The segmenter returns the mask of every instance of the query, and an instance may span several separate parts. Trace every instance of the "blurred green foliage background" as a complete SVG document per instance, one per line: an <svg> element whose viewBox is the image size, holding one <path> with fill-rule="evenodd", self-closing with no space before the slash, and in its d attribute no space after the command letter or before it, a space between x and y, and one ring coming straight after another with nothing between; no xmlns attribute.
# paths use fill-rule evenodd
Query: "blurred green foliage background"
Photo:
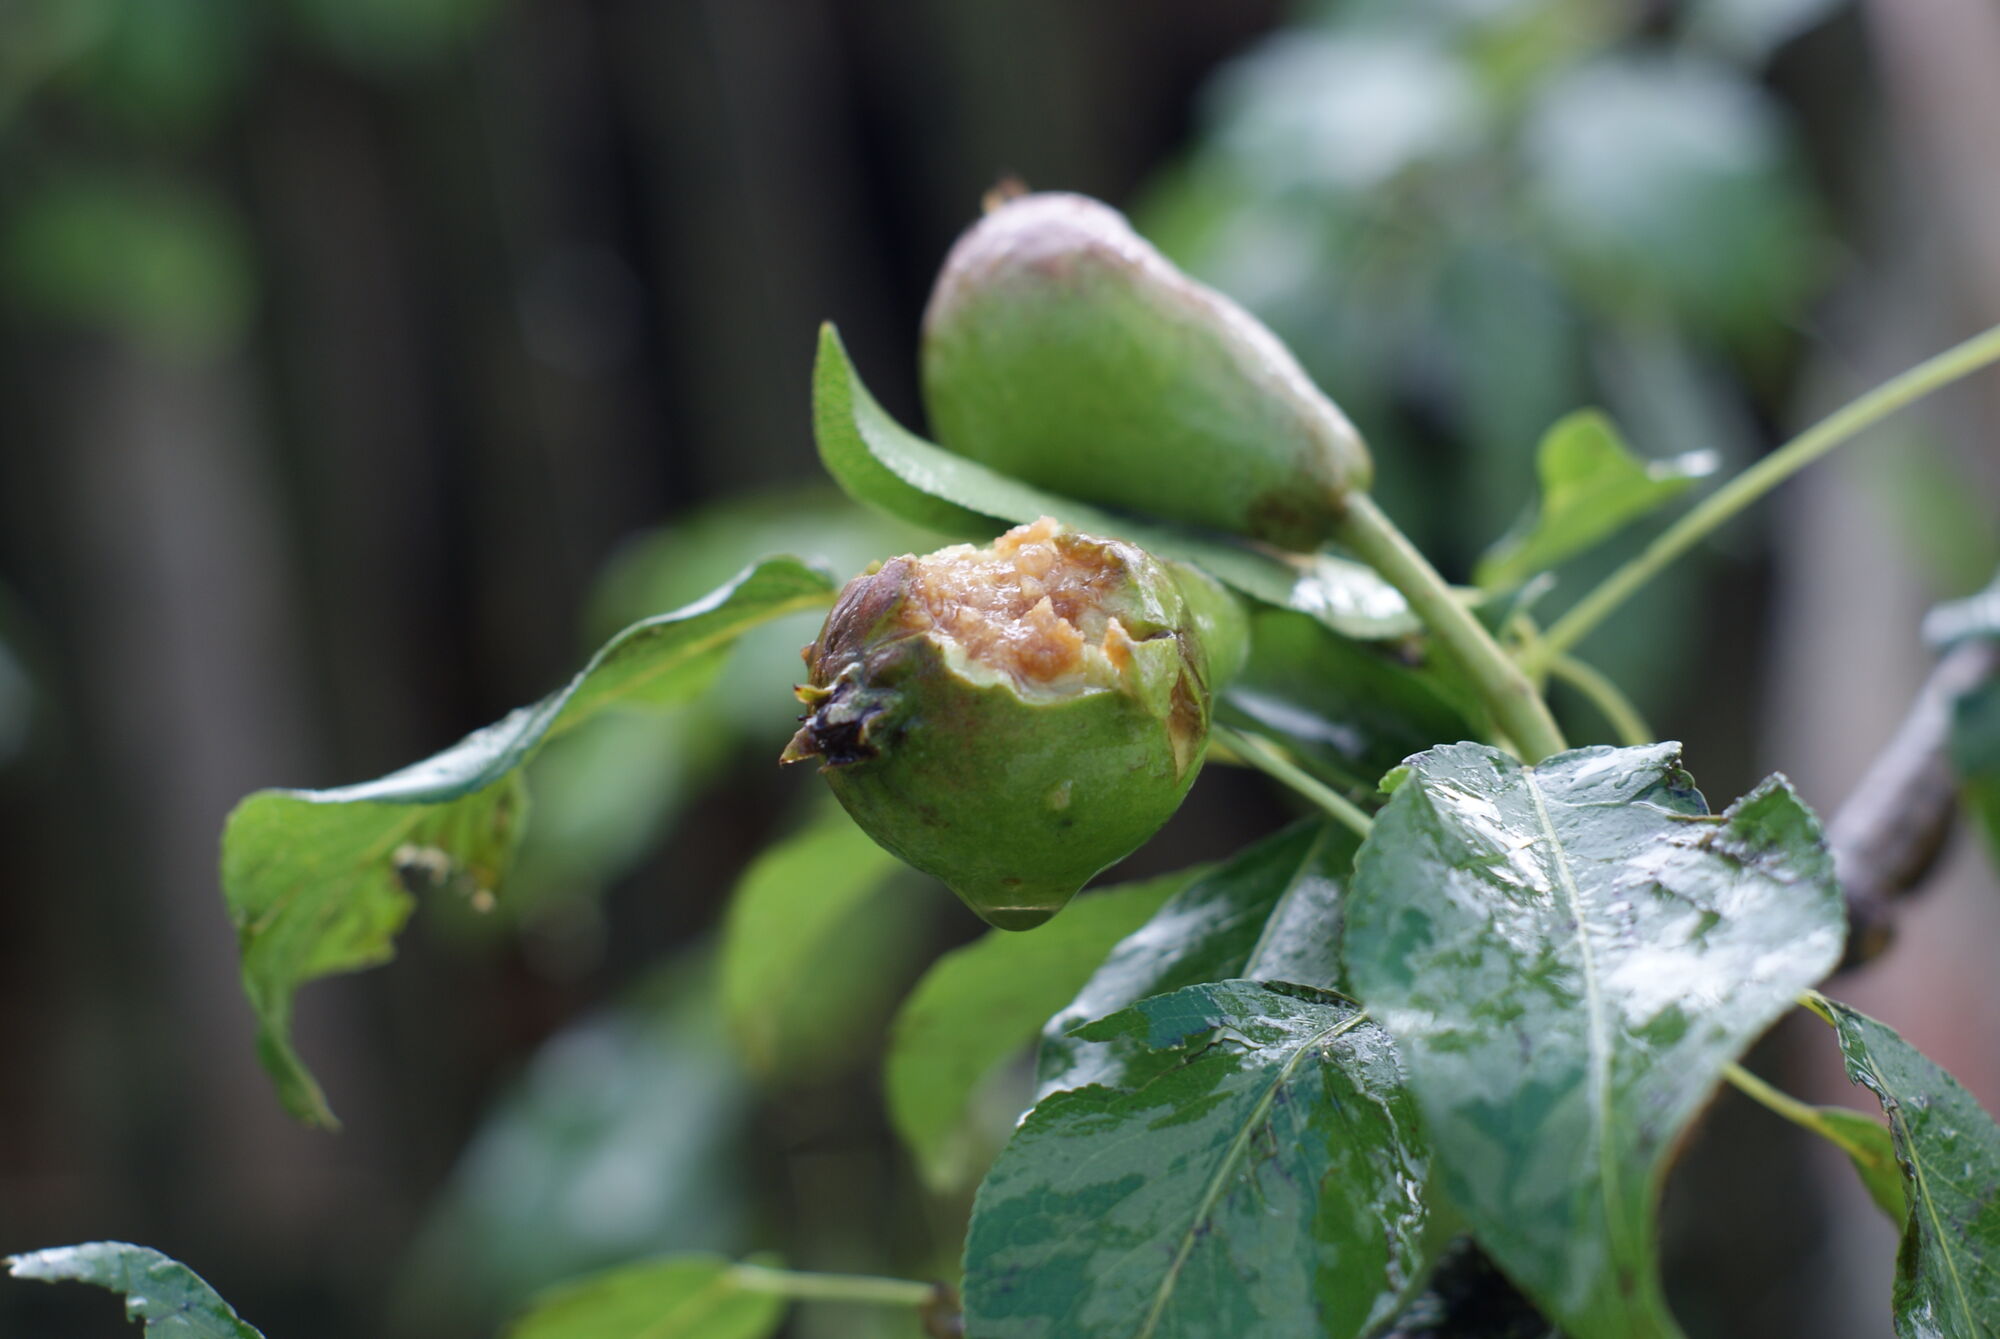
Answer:
<svg viewBox="0 0 2000 1339"><path fill-rule="evenodd" d="M797 551L847 571L927 539L856 510L822 485L808 438L807 375L817 322L836 317L872 385L913 426L916 318L942 251L1002 174L1112 199L1175 258L1269 320L1375 444L1384 502L1458 579L1531 499L1535 442L1568 409L1601 405L1647 456L1711 450L1740 465L1832 400L2000 313L2000 265L1976 207L2000 176L1978 118L1999 95L2000 35L1969 6L1796 0L1334 0L1313 4L1037 0L0 0L0 1252L105 1236L146 1242L191 1263L271 1335L479 1335L541 1283L659 1249L776 1250L801 1267L948 1274L967 1201L927 1197L880 1117L880 1032L924 963L975 929L953 902L882 863L771 762L792 724L787 688L811 621L753 637L700 711L585 729L536 764L534 833L494 915L445 899L420 917L395 968L309 992L300 1033L349 1120L338 1138L290 1128L256 1070L214 873L214 839L233 800L264 784L332 785L384 773L547 691L618 625L696 597L763 552ZM1858 522L1835 502L1746 526L1633 605L1586 648L1733 794L1802 739L1767 720L1816 595L1785 573ZM1994 461L1964 394L1858 464L1862 519L1910 562L1886 595L1856 597L1892 640L1909 608L1981 585L1997 558ZM1741 1203L1725 1221L1683 1222L1677 1282L1691 1333L1876 1334L1815 1288L1842 1246L1797 1217ZM840 948L744 1033L721 1028L720 908L763 842L801 842L751 874L782 885L842 870ZM1283 807L1244 777L1216 775L1131 873L1173 869L1276 827ZM1796 1149L1727 1108L1685 1178L1740 1201L1741 1167L1817 1195ZM104 1299L0 1289L0 1332L66 1334L112 1323ZM909 1334L900 1320L806 1311L800 1335ZM1613 544L1540 598L1552 615L1626 551ZM1899 711L1901 688L1861 674L1847 699ZM989 1140L1003 1139L1021 1076L995 1086Z"/></svg>

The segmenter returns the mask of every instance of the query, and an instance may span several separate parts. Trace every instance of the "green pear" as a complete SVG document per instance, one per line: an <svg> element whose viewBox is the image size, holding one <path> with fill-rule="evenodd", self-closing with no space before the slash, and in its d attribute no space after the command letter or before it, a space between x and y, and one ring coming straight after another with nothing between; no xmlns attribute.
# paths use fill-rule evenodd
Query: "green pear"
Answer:
<svg viewBox="0 0 2000 1339"><path fill-rule="evenodd" d="M1003 929L1028 929L1052 917L1091 877L1136 849L1174 814L1198 772L1206 749L1214 687L1208 641L1217 641L1224 660L1240 660L1241 614L1227 593L1209 583L1191 604L1182 583L1209 580L1194 571L1181 576L1130 543L1079 534L1046 518L1005 533L989 547L953 546L929 555L894 558L849 582L805 657L810 681L797 691L808 709L783 761L817 758L834 793L856 822L887 850L946 883L982 918Z"/></svg>
<svg viewBox="0 0 2000 1339"><path fill-rule="evenodd" d="M922 391L934 435L944 447L1025 481L1081 500L1251 537L1288 549L1311 551L1327 539L1350 493L1368 489L1373 469L1365 444L1339 408L1314 385L1278 338L1231 300L1184 275L1104 203L1072 193L1022 195L993 209L958 240L945 261L925 313L921 352Z"/></svg>

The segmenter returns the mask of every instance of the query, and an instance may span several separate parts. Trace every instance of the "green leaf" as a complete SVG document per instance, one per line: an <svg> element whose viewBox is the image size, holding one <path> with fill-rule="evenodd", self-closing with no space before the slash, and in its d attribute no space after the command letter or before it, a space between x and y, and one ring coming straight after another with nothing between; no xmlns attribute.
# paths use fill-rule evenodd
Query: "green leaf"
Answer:
<svg viewBox="0 0 2000 1339"><path fill-rule="evenodd" d="M1715 471L1719 458L1712 452L1693 452L1665 461L1644 461L1631 451L1610 419L1597 410L1581 410L1561 418L1541 439L1537 459L1541 498L1538 511L1525 519L1494 545L1478 564L1476 582L1483 589L1496 590L1516 586L1599 543L1629 523L1681 495L1693 482Z"/></svg>
<svg viewBox="0 0 2000 1339"><path fill-rule="evenodd" d="M1055 1093L1038 1103L1007 1146L977 1196L965 1258L966 1332L982 1339L1248 1335L1355 1336L1386 1317L1425 1273L1430 1245L1422 1192L1428 1166L1395 1050L1382 1030L1351 1003L1317 991L1280 992L1243 980L1196 986L1147 1000L1082 1029L1117 1057L1105 1083Z"/></svg>
<svg viewBox="0 0 2000 1339"><path fill-rule="evenodd" d="M1922 626L1922 638L1933 648L1944 650L1969 637L2000 638L2000 577L1975 594L1935 606L1925 616Z"/></svg>
<svg viewBox="0 0 2000 1339"><path fill-rule="evenodd" d="M1907 1221L1910 1206L1890 1131L1877 1121L1861 1113L1834 1106L1819 1106L1814 1109L1824 1135L1848 1156L1871 1199L1899 1227Z"/></svg>
<svg viewBox="0 0 2000 1339"><path fill-rule="evenodd" d="M1418 626L1401 595L1364 565L1332 554L1298 556L1295 564L1224 540L1119 515L1039 489L950 452L907 431L886 412L863 385L832 325L824 325L814 372L814 425L822 463L849 496L907 522L951 536L985 540L1009 525L1049 515L1087 533L1125 538L1157 555L1192 562L1252 598L1312 615L1345 635L1371 640L1409 636Z"/></svg>
<svg viewBox="0 0 2000 1339"><path fill-rule="evenodd" d="M1959 781L1961 803L1984 830L1990 855L2000 856L2000 680L1988 678L1959 693L1952 703L1948 750Z"/></svg>
<svg viewBox="0 0 2000 1339"><path fill-rule="evenodd" d="M746 1246L753 1198L745 1149L755 1095L722 1025L712 945L703 943L662 960L616 1003L572 1023L541 1043L481 1120L400 1263L389 1332L402 1334L489 1333L533 1294L587 1272L669 1252L696 1249L736 1250Z"/></svg>
<svg viewBox="0 0 2000 1339"><path fill-rule="evenodd" d="M1344 827L1314 818L1300 822L1239 852L1174 895L1151 919L1120 942L1066 1006L1045 1024L1038 1064L1038 1091L1043 1095L1105 1079L1106 1049L1071 1033L1074 1028L1150 997L1191 985L1240 977L1331 989L1340 985L1341 896L1358 842Z"/></svg>
<svg viewBox="0 0 2000 1339"><path fill-rule="evenodd" d="M765 850L744 873L729 903L722 949L722 997L731 1032L749 1068L765 1077L820 1077L839 1063L868 1030L858 1023L887 1014L895 990L908 979L892 968L899 947L912 946L924 903L895 894L931 894L942 890L902 881L903 866L830 803L813 823Z"/></svg>
<svg viewBox="0 0 2000 1339"><path fill-rule="evenodd" d="M1346 961L1353 987L1401 1046L1435 1151L1443 1185L1494 1259L1574 1339L1677 1335L1659 1288L1654 1212L1674 1141L1724 1070L1799 994L1838 963L1843 936L1842 903L1816 819L1780 777L1768 780L1716 820L1680 766L1678 745L1570 750L1531 768L1490 746L1456 743L1414 757L1358 856L1348 909Z"/></svg>
<svg viewBox="0 0 2000 1339"><path fill-rule="evenodd" d="M1894 1300L1896 1333L1904 1339L1991 1339L2000 1320L2000 1127L1949 1074L1922 1055L1890 1028L1835 1001L1816 996L1810 1002L1836 1029L1850 1080L1871 1090L1887 1114L1905 1189L1912 1204L1899 1250Z"/></svg>
<svg viewBox="0 0 2000 1339"><path fill-rule="evenodd" d="M732 641L747 628L792 611L830 603L834 586L824 574L788 557L763 561L701 601L631 626L605 646L569 685L436 755L378 780L331 791L259 791L237 805L223 834L222 881L239 939L243 983L259 1022L259 1053L289 1111L302 1120L328 1126L337 1124L319 1088L291 1046L290 1025L295 992L308 981L385 962L419 892L449 890L480 902L491 897L511 859L524 818L525 795L516 772L545 741L611 706L684 700L705 685Z"/></svg>
<svg viewBox="0 0 2000 1339"><path fill-rule="evenodd" d="M965 1181L974 1153L966 1126L967 1110L978 1086L1001 1062L1030 1045L1047 1019L1071 1000L1116 944L1204 871L1190 870L1083 894L1052 921L1027 933L994 930L938 959L904 1002L893 1027L885 1071L885 1087L891 1119L931 1187L943 1191Z"/></svg>
<svg viewBox="0 0 2000 1339"><path fill-rule="evenodd" d="M13 200L0 237L0 284L16 306L28 313L118 333L165 353L210 356L234 344L250 317L257 282L243 225L228 200L185 183L109 172L78 172L48 180Z"/></svg>
<svg viewBox="0 0 2000 1339"><path fill-rule="evenodd" d="M1303 615L1269 608L1253 612L1250 660L1225 688L1220 699L1218 719L1274 736L1357 799L1373 791L1380 776L1404 758L1443 739L1467 738L1474 734L1434 671L1409 667L1392 654L1339 635Z"/></svg>
<svg viewBox="0 0 2000 1339"><path fill-rule="evenodd" d="M628 1265L566 1284L544 1293L504 1331L505 1339L763 1339L777 1331L787 1306L781 1297L744 1288L736 1265L721 1257L690 1255Z"/></svg>
<svg viewBox="0 0 2000 1339"><path fill-rule="evenodd" d="M1821 228L1779 106L1753 78L1726 64L1684 52L1608 57L1575 67L1540 86L1521 139L1541 227L1595 303L1620 311L1648 303L1652 310L1722 334L1766 338L1815 283L1822 265Z"/></svg>
<svg viewBox="0 0 2000 1339"><path fill-rule="evenodd" d="M264 1339L259 1331L244 1321L206 1282L184 1265L153 1249L120 1242L101 1242L42 1250L5 1259L12 1277L45 1281L75 1281L91 1284L124 1296L127 1320L142 1321L148 1339Z"/></svg>

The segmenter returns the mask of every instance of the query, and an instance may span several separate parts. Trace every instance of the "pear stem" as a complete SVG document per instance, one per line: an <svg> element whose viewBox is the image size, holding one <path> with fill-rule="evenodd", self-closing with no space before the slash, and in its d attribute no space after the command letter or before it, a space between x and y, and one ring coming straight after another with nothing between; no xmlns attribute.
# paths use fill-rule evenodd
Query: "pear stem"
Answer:
<svg viewBox="0 0 2000 1339"><path fill-rule="evenodd" d="M1461 670L1492 716L1495 724L1530 765L1566 748L1565 740L1539 691L1423 555L1365 493L1348 495L1345 512L1333 538L1371 566L1402 594L1431 633L1439 649Z"/></svg>

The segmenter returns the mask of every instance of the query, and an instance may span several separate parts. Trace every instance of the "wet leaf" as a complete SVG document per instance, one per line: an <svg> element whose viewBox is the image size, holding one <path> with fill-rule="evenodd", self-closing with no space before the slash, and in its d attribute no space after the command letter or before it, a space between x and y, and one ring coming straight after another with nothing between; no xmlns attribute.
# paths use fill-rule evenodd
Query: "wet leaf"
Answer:
<svg viewBox="0 0 2000 1339"><path fill-rule="evenodd" d="M793 558L773 558L759 564L699 602L633 625L607 644L569 685L432 757L378 780L328 791L268 790L248 796L231 814L223 835L222 880L239 939L243 982L259 1023L259 1053L289 1111L305 1122L336 1124L317 1084L291 1046L290 1031L294 994L307 981L380 963L393 956L393 941L421 893L448 892L479 902L494 896L516 846L526 808L518 772L544 741L612 706L683 701L708 683L731 642L747 628L792 611L830 603L834 583Z"/></svg>
<svg viewBox="0 0 2000 1339"><path fill-rule="evenodd" d="M1352 985L1402 1048L1436 1153L1442 1184L1493 1258L1574 1339L1678 1335L1658 1283L1655 1211L1673 1143L1723 1071L1796 997L1837 963L1843 936L1841 900L1817 821L1781 778L1769 779L1715 820L1679 763L1678 745L1571 750L1532 768L1483 744L1454 744L1412 758L1358 857L1348 908L1346 963Z"/></svg>
<svg viewBox="0 0 2000 1339"><path fill-rule="evenodd" d="M1338 987L1342 892L1358 842L1345 828L1315 818L1296 824L1239 852L1174 895L1143 925L1118 943L1068 1004L1045 1024L1037 1072L1039 1094L1105 1080L1106 1049L1072 1033L1073 1029L1147 998L1196 984L1241 977L1329 989Z"/></svg>
<svg viewBox="0 0 2000 1339"><path fill-rule="evenodd" d="M1277 737L1356 799L1373 792L1380 777L1406 757L1444 739L1466 738L1475 733L1450 701L1447 688L1435 672L1403 663L1393 652L1342 637L1301 614L1258 608L1253 614L1250 658L1242 671L1222 690L1219 719Z"/></svg>
<svg viewBox="0 0 2000 1339"><path fill-rule="evenodd" d="M1191 562L1256 600L1312 615L1345 635L1368 639L1407 636L1417 626L1400 594L1363 565L1332 555L1304 555L1294 563L1216 538L1119 515L1032 486L950 452L907 431L884 410L863 385L832 325L823 328L814 373L814 424L821 459L827 470L851 497L903 521L949 536L986 541L1010 525L1048 515L1087 533L1124 538L1160 556Z"/></svg>
<svg viewBox="0 0 2000 1339"><path fill-rule="evenodd" d="M966 1331L983 1339L1275 1335L1353 1336L1388 1316L1425 1270L1429 1255L1423 1199L1426 1159L1394 1048L1368 1016L1337 996L1229 980L1151 998L1081 1030L1117 1057L1105 1083L1050 1094L1027 1116L979 1192L966 1249Z"/></svg>
<svg viewBox="0 0 2000 1339"><path fill-rule="evenodd" d="M504 1331L504 1339L763 1339L777 1330L785 1312L785 1300L772 1294L745 1290L736 1266L721 1257L690 1255L628 1265L569 1283L544 1293Z"/></svg>
<svg viewBox="0 0 2000 1339"><path fill-rule="evenodd" d="M1849 1078L1874 1094L1887 1114L1905 1189L1911 1203L1898 1256L1894 1303L1896 1333L1904 1339L1991 1339L2000 1320L2000 1127L1950 1075L1919 1052L1890 1028L1835 1001L1814 996L1812 1007L1836 1027Z"/></svg>
<svg viewBox="0 0 2000 1339"><path fill-rule="evenodd" d="M1154 879L1083 893L1058 917L1028 933L995 930L939 959L913 990L895 1019L885 1071L885 1089L892 1121L930 1184L941 1190L964 1182L972 1152L966 1128L967 1108L979 1084L1003 1061L1031 1045L1044 1023L1076 994L1114 946L1203 871L1187 870Z"/></svg>
<svg viewBox="0 0 2000 1339"><path fill-rule="evenodd" d="M143 1322L147 1339L264 1339L259 1331L245 1322L206 1282L184 1265L151 1248L117 1242L101 1242L49 1249L8 1257L5 1262L13 1277L51 1282L72 1281L92 1284L124 1296L127 1320Z"/></svg>
<svg viewBox="0 0 2000 1339"><path fill-rule="evenodd" d="M1504 589L1518 585L1608 538L1630 522L1680 496L1697 480L1715 471L1719 458L1712 452L1697 452L1662 461L1644 461L1630 450L1612 422L1598 410L1580 410L1561 419L1543 436L1536 459L1541 491L1539 508L1494 545L1478 565L1477 582L1484 589Z"/></svg>

